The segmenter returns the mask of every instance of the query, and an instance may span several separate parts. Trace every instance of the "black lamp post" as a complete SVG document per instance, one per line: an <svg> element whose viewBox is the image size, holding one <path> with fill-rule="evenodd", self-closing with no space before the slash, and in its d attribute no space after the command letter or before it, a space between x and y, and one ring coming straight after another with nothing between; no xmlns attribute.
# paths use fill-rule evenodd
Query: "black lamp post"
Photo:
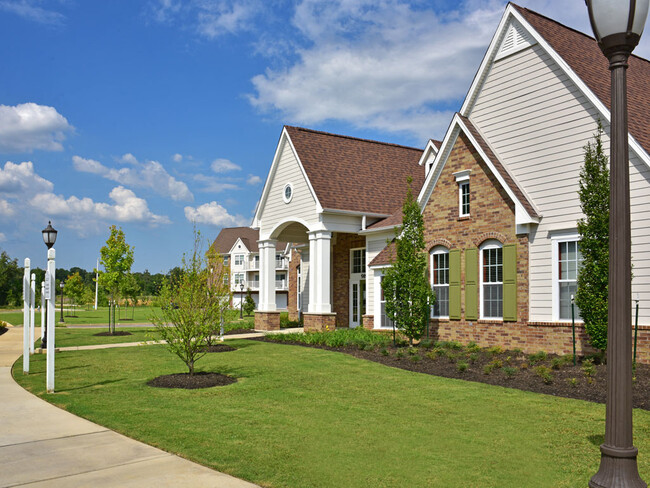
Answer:
<svg viewBox="0 0 650 488"><path fill-rule="evenodd" d="M633 445L632 410L632 379L631 245L629 181L629 166L626 70L628 58L640 40L648 13L649 0L586 0L593 31L601 49L608 60L611 73L611 114L609 256L607 376L607 391L605 441L601 446L601 461L599 471L590 479L589 486L593 488L608 487L648 487L639 475L637 465L637 450Z"/></svg>
<svg viewBox="0 0 650 488"><path fill-rule="evenodd" d="M243 318L243 296L244 284L242 283L240 283L240 320L244 319Z"/></svg>
<svg viewBox="0 0 650 488"><path fill-rule="evenodd" d="M61 280L60 285L61 294L60 311L60 322L63 323L64 323L63 311L63 296L64 284Z"/></svg>
<svg viewBox="0 0 650 488"><path fill-rule="evenodd" d="M58 232L51 226L51 221L49 221L47 227L42 230L42 236L45 244L48 250L55 244ZM43 338L41 344L42 349L47 349L47 318L46 316L45 325L45 330L43 334ZM45 307L45 311L41 312L47 314L47 304ZM50 287L50 282L45 285Z"/></svg>

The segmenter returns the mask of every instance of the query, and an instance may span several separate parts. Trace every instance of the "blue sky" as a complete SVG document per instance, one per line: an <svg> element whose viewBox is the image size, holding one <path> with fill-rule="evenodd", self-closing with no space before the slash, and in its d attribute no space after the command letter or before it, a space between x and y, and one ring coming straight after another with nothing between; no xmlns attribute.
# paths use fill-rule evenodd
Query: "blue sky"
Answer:
<svg viewBox="0 0 650 488"><path fill-rule="evenodd" d="M112 223L122 227L135 250L134 270L167 271L192 244L192 220L210 241L222 227L249 224L284 123L421 147L429 137L441 138L454 111L458 110L507 3L499 0L429 1L377 0L146 0L0 0L0 43L4 47L0 83L0 248L21 261L29 256L34 266L45 266L45 250L40 233L50 219L58 231L57 266L92 269ZM519 3L585 32L590 32L583 0L523 0ZM648 57L648 38L644 38L636 53Z"/></svg>

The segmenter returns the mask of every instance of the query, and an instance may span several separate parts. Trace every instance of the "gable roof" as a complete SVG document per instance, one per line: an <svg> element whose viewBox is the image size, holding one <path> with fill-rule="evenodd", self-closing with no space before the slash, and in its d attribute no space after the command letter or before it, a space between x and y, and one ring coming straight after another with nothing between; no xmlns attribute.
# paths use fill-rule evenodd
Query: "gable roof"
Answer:
<svg viewBox="0 0 650 488"><path fill-rule="evenodd" d="M297 127L284 126L292 144L323 209L382 215L390 215L396 206L401 205L407 189L407 177L411 176L413 180L412 186L416 192L421 188L425 177L423 169L418 164L422 153L422 149L334 134Z"/></svg>
<svg viewBox="0 0 650 488"><path fill-rule="evenodd" d="M230 228L222 228L211 247L215 249L218 253L225 254L229 254L237 239L241 239L242 243L247 247L250 252L257 252L258 250L259 231L248 227L234 227ZM284 250L288 243L281 242L277 242L276 246L276 250Z"/></svg>
<svg viewBox="0 0 650 488"><path fill-rule="evenodd" d="M608 69L609 63L593 37L563 25L558 22L526 8L511 4L514 9L538 32L605 106L607 110L611 110L610 78ZM643 147L646 152L650 152L650 97L650 61L632 54L628 61L629 67L627 71L628 91L628 108L629 132Z"/></svg>
<svg viewBox="0 0 650 488"><path fill-rule="evenodd" d="M396 242L397 241L393 240L368 264L369 267L388 266L395 262L397 257L396 248Z"/></svg>

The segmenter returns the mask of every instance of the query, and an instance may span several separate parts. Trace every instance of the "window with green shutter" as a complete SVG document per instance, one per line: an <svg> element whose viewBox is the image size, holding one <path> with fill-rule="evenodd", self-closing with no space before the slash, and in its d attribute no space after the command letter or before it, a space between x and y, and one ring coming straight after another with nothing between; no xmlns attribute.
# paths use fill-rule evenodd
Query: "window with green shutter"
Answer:
<svg viewBox="0 0 650 488"><path fill-rule="evenodd" d="M461 261L460 250L449 250L449 315L450 319L459 320L461 319Z"/></svg>
<svg viewBox="0 0 650 488"><path fill-rule="evenodd" d="M478 250L475 248L465 249L465 320L478 320Z"/></svg>
<svg viewBox="0 0 650 488"><path fill-rule="evenodd" d="M516 244L503 245L503 321L517 321L517 253Z"/></svg>

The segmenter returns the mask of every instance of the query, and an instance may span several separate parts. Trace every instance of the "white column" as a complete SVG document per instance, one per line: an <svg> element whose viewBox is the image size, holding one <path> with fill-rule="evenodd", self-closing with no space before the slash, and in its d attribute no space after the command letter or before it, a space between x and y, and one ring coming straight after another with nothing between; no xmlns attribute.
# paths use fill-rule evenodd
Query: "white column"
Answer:
<svg viewBox="0 0 650 488"><path fill-rule="evenodd" d="M48 250L47 274L48 272L50 294L47 303L47 353L46 376L46 389L48 393L54 393L54 372L55 360L54 356L55 352L55 302L56 298L55 287L55 251L53 248Z"/></svg>
<svg viewBox="0 0 650 488"><path fill-rule="evenodd" d="M331 284L331 232L325 231L315 231L309 233L310 245L310 290L309 313L331 313L332 309L330 296Z"/></svg>
<svg viewBox="0 0 650 488"><path fill-rule="evenodd" d="M23 289L23 306L24 304L23 313L23 373L28 375L30 366L29 361L29 352L30 318L30 259L25 257L24 264Z"/></svg>
<svg viewBox="0 0 650 488"><path fill-rule="evenodd" d="M36 277L34 273L31 274L30 291L30 311L29 344L30 354L34 354L35 328L35 281Z"/></svg>
<svg viewBox="0 0 650 488"><path fill-rule="evenodd" d="M40 308L41 316L41 341L43 340L45 331L45 318L46 314L45 307L46 309L45 290L45 282L44 280L41 284L41 304Z"/></svg>
<svg viewBox="0 0 650 488"><path fill-rule="evenodd" d="M97 260L96 273L96 280L95 278L96 283L95 298L94 306L94 310L97 310L98 306L98 274L99 264L99 260Z"/></svg>
<svg viewBox="0 0 650 488"><path fill-rule="evenodd" d="M275 263L276 245L277 241L273 239L264 240L258 241L260 260L260 286L258 310L261 312L267 312L276 311L275 282Z"/></svg>

